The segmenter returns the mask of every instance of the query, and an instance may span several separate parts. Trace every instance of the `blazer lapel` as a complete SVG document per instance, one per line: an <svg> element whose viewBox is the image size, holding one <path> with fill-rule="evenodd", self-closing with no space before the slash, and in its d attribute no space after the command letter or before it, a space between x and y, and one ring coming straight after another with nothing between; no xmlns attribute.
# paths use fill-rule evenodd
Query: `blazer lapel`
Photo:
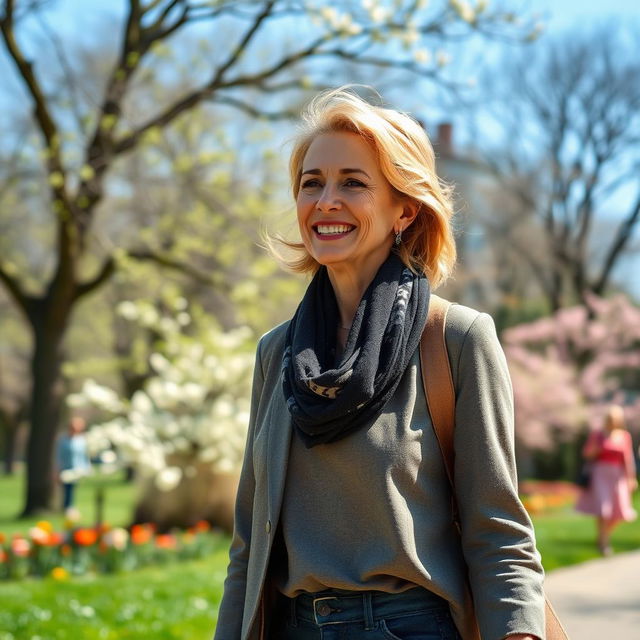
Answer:
<svg viewBox="0 0 640 640"><path fill-rule="evenodd" d="M278 391L272 399L272 404L269 419L269 426L270 430L267 449L267 458L268 506L268 512L274 528L279 520L284 492L292 431L292 424L291 417L286 405L284 395L280 390L282 385L278 385Z"/></svg>

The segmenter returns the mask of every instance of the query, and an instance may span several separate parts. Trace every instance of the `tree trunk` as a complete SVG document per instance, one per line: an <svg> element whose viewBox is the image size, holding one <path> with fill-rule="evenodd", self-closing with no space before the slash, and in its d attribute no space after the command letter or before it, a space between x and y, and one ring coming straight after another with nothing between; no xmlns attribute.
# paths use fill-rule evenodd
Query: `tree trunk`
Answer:
<svg viewBox="0 0 640 640"><path fill-rule="evenodd" d="M5 476L9 476L13 475L14 471L15 449L17 432L19 422L12 423L8 417L4 431L3 454L3 473Z"/></svg>
<svg viewBox="0 0 640 640"><path fill-rule="evenodd" d="M194 462L193 467L197 470L193 477L184 477L177 487L169 491L162 491L157 488L153 479L141 480L141 496L134 510L133 524L151 522L155 524L160 532L167 532L174 528L189 528L201 520L206 520L213 526L221 529L230 534L233 532L234 508L240 474L236 472L214 472L208 464Z"/></svg>
<svg viewBox="0 0 640 640"><path fill-rule="evenodd" d="M53 449L60 416L61 400L57 387L61 364L61 349L66 322L54 324L41 317L34 329L34 352L32 360L32 376L33 384L30 408L30 428L27 446L26 464L27 470L26 501L21 517L30 516L51 508L51 503L54 485L53 468Z"/></svg>

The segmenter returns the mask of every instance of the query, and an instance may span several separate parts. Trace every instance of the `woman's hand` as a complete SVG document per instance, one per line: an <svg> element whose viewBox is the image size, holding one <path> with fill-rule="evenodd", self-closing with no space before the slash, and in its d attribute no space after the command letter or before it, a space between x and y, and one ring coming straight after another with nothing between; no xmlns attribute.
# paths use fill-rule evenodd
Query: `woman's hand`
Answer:
<svg viewBox="0 0 640 640"><path fill-rule="evenodd" d="M629 491L631 492L635 491L638 487L638 482L636 477L629 477L628 480Z"/></svg>

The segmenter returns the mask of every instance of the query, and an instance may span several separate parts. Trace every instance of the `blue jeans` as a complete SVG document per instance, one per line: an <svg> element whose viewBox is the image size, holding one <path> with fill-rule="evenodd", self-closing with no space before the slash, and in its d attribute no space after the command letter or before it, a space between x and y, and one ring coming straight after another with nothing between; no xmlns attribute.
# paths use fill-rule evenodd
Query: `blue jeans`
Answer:
<svg viewBox="0 0 640 640"><path fill-rule="evenodd" d="M73 506L73 503L75 483L63 483L63 509L65 510Z"/></svg>
<svg viewBox="0 0 640 640"><path fill-rule="evenodd" d="M414 588L399 594L391 594L377 591L349 592L331 590L310 594L304 594L292 599L281 596L274 616L268 640L462 640L452 620L447 602L438 596L422 588Z"/></svg>

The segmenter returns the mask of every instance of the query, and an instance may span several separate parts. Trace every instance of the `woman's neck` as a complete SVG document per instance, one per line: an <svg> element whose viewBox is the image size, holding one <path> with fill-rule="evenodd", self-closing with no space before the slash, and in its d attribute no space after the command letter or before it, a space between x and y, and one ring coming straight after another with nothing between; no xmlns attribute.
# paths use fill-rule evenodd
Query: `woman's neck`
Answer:
<svg viewBox="0 0 640 640"><path fill-rule="evenodd" d="M333 288L337 303L339 312L339 327L346 329L350 327L362 297L373 278L377 270L370 274L359 273L354 270L337 270L329 268L328 271L329 278Z"/></svg>
<svg viewBox="0 0 640 640"><path fill-rule="evenodd" d="M378 251L369 254L363 259L352 261L346 264L327 265L327 272L334 291L340 315L339 326L348 329L351 325L360 302L368 286L373 280L381 266L388 257L390 247L384 246Z"/></svg>

